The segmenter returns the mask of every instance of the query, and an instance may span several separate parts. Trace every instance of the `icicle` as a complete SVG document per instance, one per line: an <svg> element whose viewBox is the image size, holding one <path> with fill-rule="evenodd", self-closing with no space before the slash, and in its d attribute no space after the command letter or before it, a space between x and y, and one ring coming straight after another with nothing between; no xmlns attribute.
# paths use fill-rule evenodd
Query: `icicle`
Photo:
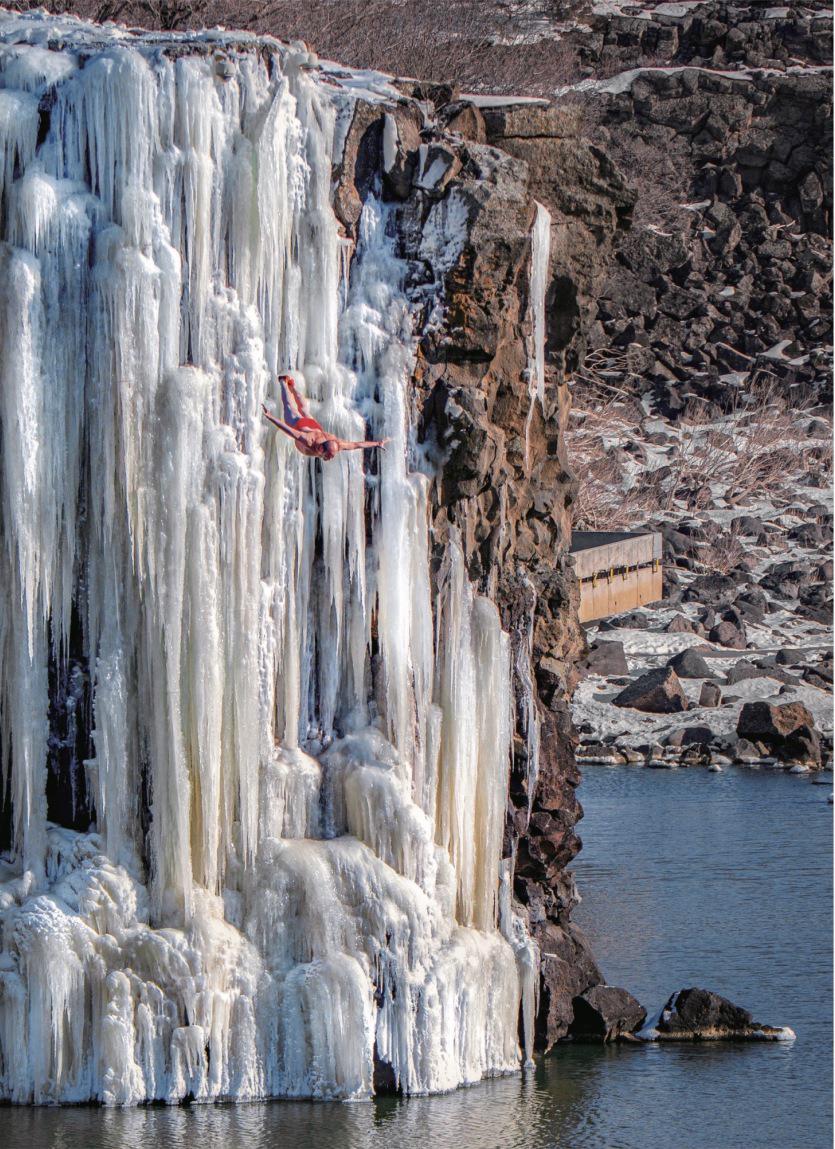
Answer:
<svg viewBox="0 0 835 1149"><path fill-rule="evenodd" d="M539 992L540 954L538 945L530 936L523 918L514 912L512 906L512 876L515 863L513 857L502 860L499 902L499 915L502 934L512 946L515 954L521 990L523 1045L524 1062L527 1067L533 1064L535 1018L538 1010Z"/></svg>
<svg viewBox="0 0 835 1149"><path fill-rule="evenodd" d="M0 737L13 814L13 850L0 867L0 1098L19 1103L98 1101L111 1105L272 1096L365 1097L372 1091L374 1048L409 1094L445 1089L518 1067L519 1002L529 1025L530 970L496 913L511 741L509 645L493 603L473 593L455 537L435 604L430 590L428 478L410 470L413 314L396 248L397 208L367 196L356 246L341 237L331 203L333 163L356 104L351 79L320 81L307 56L253 42L219 61L182 40L170 57L158 38L51 17L1 14L0 369ZM93 754L85 763L93 826L81 834L47 822L46 785L50 673L66 659L78 629L90 683ZM289 370L321 423L345 438L388 437L384 454L344 453L328 465L305 458L261 419L261 404L280 404L275 374ZM434 207L424 242L444 266L466 243L466 205L453 197Z"/></svg>
<svg viewBox="0 0 835 1149"><path fill-rule="evenodd" d="M537 203L531 239L530 284L530 306L532 326L532 352L529 358L528 370L530 403L525 429L525 456L527 461L529 435L535 400L539 399L540 405L544 410L545 392L545 355L546 327L545 306L550 256L551 216L541 203Z"/></svg>

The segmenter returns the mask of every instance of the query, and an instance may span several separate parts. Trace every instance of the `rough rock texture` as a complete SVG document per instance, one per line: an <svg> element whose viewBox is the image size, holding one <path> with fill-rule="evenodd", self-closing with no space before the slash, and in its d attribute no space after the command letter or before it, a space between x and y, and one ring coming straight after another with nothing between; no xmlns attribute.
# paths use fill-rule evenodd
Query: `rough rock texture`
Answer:
<svg viewBox="0 0 835 1149"><path fill-rule="evenodd" d="M612 701L617 707L627 707L652 713L672 713L687 710L687 700L675 671L670 666L649 671L624 688Z"/></svg>
<svg viewBox="0 0 835 1149"><path fill-rule="evenodd" d="M588 653L582 663L582 670L586 673L605 675L611 675L628 674L628 665L622 642L612 641L596 640L590 646Z"/></svg>
<svg viewBox="0 0 835 1149"><path fill-rule="evenodd" d="M778 73L759 71L719 75L705 68L688 67L675 71L643 69L625 84L605 84L582 99L601 147L620 162L638 191L635 229L621 240L588 331L588 345L628 351L631 382L649 390L667 414L683 409L691 395L723 405L726 375L765 379L782 388L799 383L816 384L820 395L830 394L822 381L831 331L832 277L828 246L832 179L830 132L832 73L810 69Z"/></svg>
<svg viewBox="0 0 835 1149"><path fill-rule="evenodd" d="M569 1033L577 1040L608 1042L623 1036L632 1034L642 1026L646 1018L646 1011L627 990L606 985L596 985L574 999L574 1019Z"/></svg>
<svg viewBox="0 0 835 1149"><path fill-rule="evenodd" d="M538 159L535 180L522 156L491 145L500 139L475 109L450 106L448 91L405 86L403 104L385 111L361 105L347 135L346 159L337 172L337 207L347 234L354 233L362 199L383 167L383 117L387 114L396 122L397 168L384 174L383 192L400 205L400 255L409 262L412 297L432 297L434 310L420 329L413 405L421 442L438 475L431 492L434 557L439 568L450 532L459 532L472 581L496 601L513 645L517 721L505 849L514 861L513 897L543 955L537 1046L546 1049L569 1031L574 997L603 980L581 932L568 918L577 896L568 866L581 846L574 827L582 812L574 792L579 781L568 702L584 642L577 618L577 585L567 559L574 480L566 461L562 433L569 406L562 365L577 328L570 324L561 335L549 326L546 363L548 382L544 407L532 400L529 373L532 350L530 275L535 198L572 194L572 220L556 218L547 313L561 316L564 306L553 299L558 281L575 302L592 290L597 246L610 240L620 226L618 206L624 195L619 177L592 145L573 137L555 144L547 164ZM429 212L458 212L465 242L428 253L425 241ZM421 183L417 149L424 145L447 157L443 181L428 188ZM439 105L416 133L413 94ZM535 726L539 727L538 771L528 754L536 751Z"/></svg>
<svg viewBox="0 0 835 1149"><path fill-rule="evenodd" d="M688 648L670 658L667 664L680 678L686 678L705 679L713 676L710 668L702 655L692 648Z"/></svg>
<svg viewBox="0 0 835 1149"><path fill-rule="evenodd" d="M762 744L767 752L784 761L803 763L819 768L821 764L821 741L812 715L805 706L797 702L775 705L762 701L747 703L742 707L737 726L738 735L756 744Z"/></svg>
<svg viewBox="0 0 835 1149"><path fill-rule="evenodd" d="M718 69L745 67L787 69L801 60L820 65L832 63L832 10L818 2L782 6L736 3L725 0L703 0L702 4L637 6L635 13L604 14L589 3L566 3L565 15L581 16L588 29L572 33L587 71L607 74L646 63L666 62L700 64Z"/></svg>
<svg viewBox="0 0 835 1149"><path fill-rule="evenodd" d="M790 1030L766 1025L753 1021L750 1013L712 991L696 988L679 990L667 1002L655 1027L658 1040L785 1040L794 1036Z"/></svg>

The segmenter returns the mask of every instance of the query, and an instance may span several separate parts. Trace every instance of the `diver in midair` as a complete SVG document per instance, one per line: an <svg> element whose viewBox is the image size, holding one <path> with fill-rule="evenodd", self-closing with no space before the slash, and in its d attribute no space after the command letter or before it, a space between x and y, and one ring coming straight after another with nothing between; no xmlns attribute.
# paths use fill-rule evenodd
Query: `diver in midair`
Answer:
<svg viewBox="0 0 835 1149"><path fill-rule="evenodd" d="M262 403L262 409L267 419L294 440L296 448L303 455L330 461L341 451L369 448L380 448L384 450L388 439L376 441L346 441L325 431L317 420L310 416L305 400L297 391L293 377L287 374L279 375L284 415L283 420L274 417Z"/></svg>

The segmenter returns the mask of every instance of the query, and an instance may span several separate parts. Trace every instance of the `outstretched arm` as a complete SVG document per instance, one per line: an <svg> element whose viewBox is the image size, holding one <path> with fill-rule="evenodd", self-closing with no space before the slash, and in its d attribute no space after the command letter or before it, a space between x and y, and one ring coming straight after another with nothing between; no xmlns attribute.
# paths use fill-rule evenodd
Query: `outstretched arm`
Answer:
<svg viewBox="0 0 835 1149"><path fill-rule="evenodd" d="M353 441L337 440L340 450L349 450L369 448L379 448L385 451L387 443L391 440L385 437L382 441Z"/></svg>
<svg viewBox="0 0 835 1149"><path fill-rule="evenodd" d="M262 410L266 418L276 427L295 440L298 440L304 437L302 433L297 431L292 427L281 420L275 417L267 410L266 406L262 404Z"/></svg>

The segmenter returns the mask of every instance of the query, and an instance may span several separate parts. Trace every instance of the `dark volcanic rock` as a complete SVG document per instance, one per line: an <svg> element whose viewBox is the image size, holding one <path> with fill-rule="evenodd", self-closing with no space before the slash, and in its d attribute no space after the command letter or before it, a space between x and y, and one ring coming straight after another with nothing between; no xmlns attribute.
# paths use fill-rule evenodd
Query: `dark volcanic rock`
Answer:
<svg viewBox="0 0 835 1149"><path fill-rule="evenodd" d="M713 676L709 666L701 654L689 647L672 657L666 664L681 678L700 679L709 678Z"/></svg>
<svg viewBox="0 0 835 1149"><path fill-rule="evenodd" d="M624 689L612 700L614 705L621 707L628 707L652 713L672 713L687 710L687 700L675 671L666 667L647 672Z"/></svg>
<svg viewBox="0 0 835 1149"><path fill-rule="evenodd" d="M675 614L666 627L667 633L701 633L700 625L692 620L681 614Z"/></svg>
<svg viewBox="0 0 835 1149"><path fill-rule="evenodd" d="M597 640L590 646L589 651L581 665L586 672L605 676L627 675L629 670L622 642Z"/></svg>
<svg viewBox="0 0 835 1149"><path fill-rule="evenodd" d="M819 768L821 764L821 746L819 734L815 727L813 717L807 708L798 702L776 705L761 701L745 703L741 709L737 725L737 733L740 737L765 746L768 751L781 761L805 763Z"/></svg>
<svg viewBox="0 0 835 1149"><path fill-rule="evenodd" d="M652 624L652 619L647 613L636 610L607 618L602 621L599 628L602 632L614 629L649 629Z"/></svg>
<svg viewBox="0 0 835 1149"><path fill-rule="evenodd" d="M685 746L710 744L713 741L715 736L713 731L708 727L704 725L699 725L685 728L682 733L682 745Z"/></svg>
<svg viewBox="0 0 835 1149"><path fill-rule="evenodd" d="M540 1007L537 1018L536 1035L536 1047L547 1053L556 1041L567 1035L574 1016L574 1000L586 990L603 982L603 977L595 962L586 938L580 929L572 923L561 926L550 923L540 931L541 963Z"/></svg>
<svg viewBox="0 0 835 1149"><path fill-rule="evenodd" d="M711 575L700 575L693 579L682 595L684 601L695 602L714 607L731 600L739 590L737 581L729 575L713 574Z"/></svg>
<svg viewBox="0 0 835 1149"><path fill-rule="evenodd" d="M745 631L741 625L728 619L722 619L711 628L708 636L711 642L733 649L744 649L747 642Z"/></svg>
<svg viewBox="0 0 835 1149"><path fill-rule="evenodd" d="M624 989L605 985L596 985L573 999L574 1018L568 1033L578 1040L602 1042L612 1041L625 1034L632 1034L642 1026L646 1018L646 1011L634 997Z"/></svg>
<svg viewBox="0 0 835 1149"><path fill-rule="evenodd" d="M667 1002L655 1027L659 1040L784 1040L794 1036L790 1030L756 1023L749 1012L712 991L696 988L679 990Z"/></svg>
<svg viewBox="0 0 835 1149"><path fill-rule="evenodd" d="M714 708L720 706L722 702L722 693L718 685L712 682L704 682L701 688L699 699L699 706L709 708Z"/></svg>

